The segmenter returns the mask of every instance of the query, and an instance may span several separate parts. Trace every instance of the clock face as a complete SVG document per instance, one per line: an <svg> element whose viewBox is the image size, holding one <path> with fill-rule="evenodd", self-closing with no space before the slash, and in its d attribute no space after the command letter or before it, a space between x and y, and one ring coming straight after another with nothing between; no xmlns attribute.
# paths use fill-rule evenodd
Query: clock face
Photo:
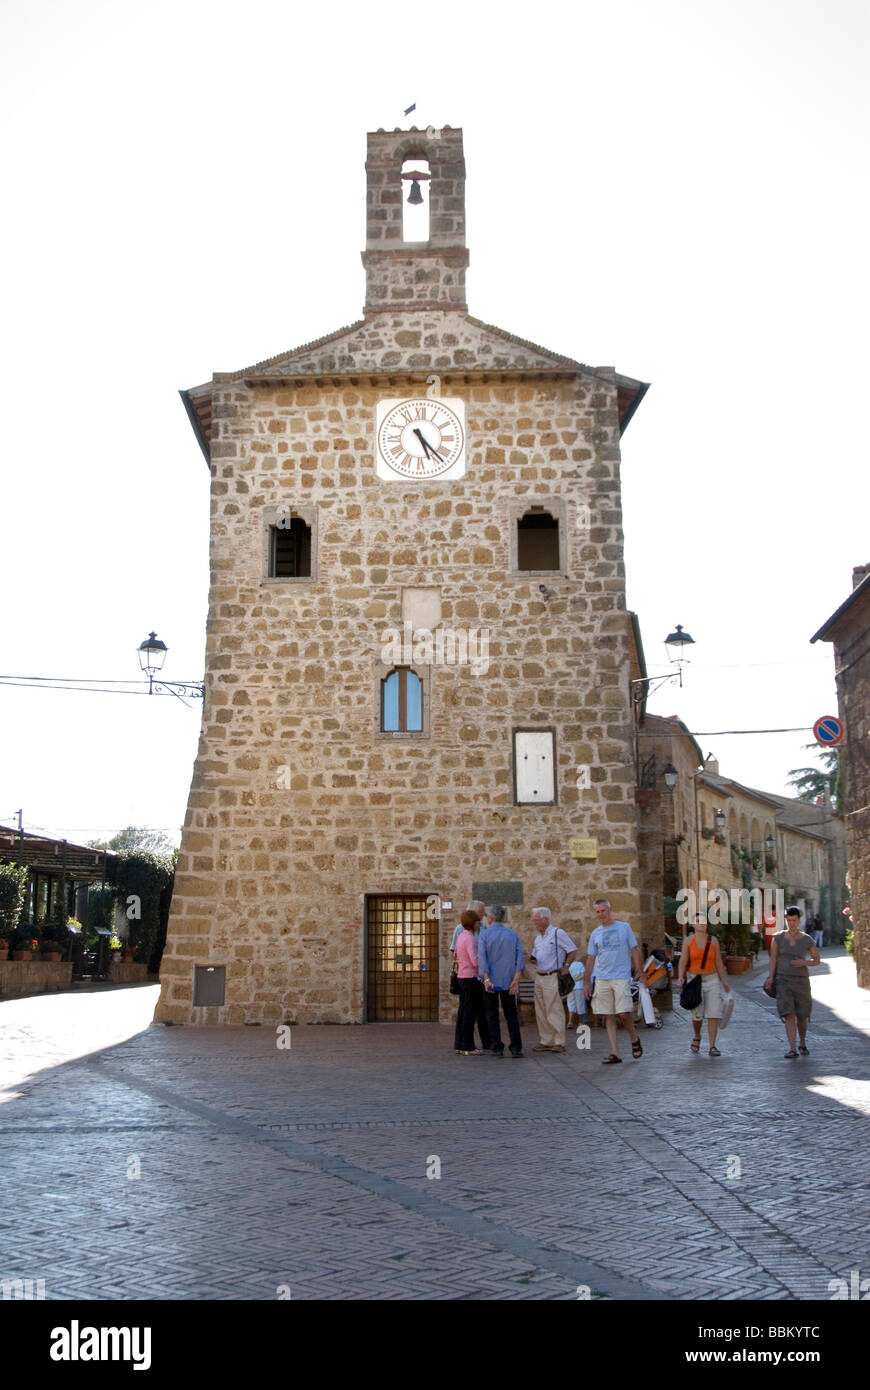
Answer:
<svg viewBox="0 0 870 1390"><path fill-rule="evenodd" d="M376 422L377 436L376 459L378 476L389 480L406 479L416 480L447 479L465 476L465 402L458 398L442 399L422 397L398 400L383 400L378 403Z"/></svg>

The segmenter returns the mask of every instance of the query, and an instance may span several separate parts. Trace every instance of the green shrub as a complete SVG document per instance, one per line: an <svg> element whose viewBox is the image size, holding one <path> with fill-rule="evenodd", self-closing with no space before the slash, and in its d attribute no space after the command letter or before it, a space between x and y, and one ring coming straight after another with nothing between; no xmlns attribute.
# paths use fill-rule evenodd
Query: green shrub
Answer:
<svg viewBox="0 0 870 1390"><path fill-rule="evenodd" d="M0 864L0 936L10 936L17 929L25 900L28 871L26 867L9 864Z"/></svg>

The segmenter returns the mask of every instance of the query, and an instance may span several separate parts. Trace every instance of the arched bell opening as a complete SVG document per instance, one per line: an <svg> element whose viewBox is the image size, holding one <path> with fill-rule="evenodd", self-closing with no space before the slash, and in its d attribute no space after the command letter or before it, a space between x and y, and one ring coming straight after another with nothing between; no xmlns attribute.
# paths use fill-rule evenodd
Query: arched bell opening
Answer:
<svg viewBox="0 0 870 1390"><path fill-rule="evenodd" d="M428 242L430 234L430 188L431 176L429 162L422 158L410 157L403 161L401 175L402 197L402 237L404 242Z"/></svg>

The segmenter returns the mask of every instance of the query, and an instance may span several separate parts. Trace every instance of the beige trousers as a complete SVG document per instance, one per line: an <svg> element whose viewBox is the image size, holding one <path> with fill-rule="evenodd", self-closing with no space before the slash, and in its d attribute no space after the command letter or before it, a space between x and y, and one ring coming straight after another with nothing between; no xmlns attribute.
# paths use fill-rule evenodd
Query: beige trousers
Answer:
<svg viewBox="0 0 870 1390"><path fill-rule="evenodd" d="M565 1015L558 988L558 977L555 973L544 976L536 975L535 982L535 1006L536 1024L541 1044L549 1046L565 1046Z"/></svg>

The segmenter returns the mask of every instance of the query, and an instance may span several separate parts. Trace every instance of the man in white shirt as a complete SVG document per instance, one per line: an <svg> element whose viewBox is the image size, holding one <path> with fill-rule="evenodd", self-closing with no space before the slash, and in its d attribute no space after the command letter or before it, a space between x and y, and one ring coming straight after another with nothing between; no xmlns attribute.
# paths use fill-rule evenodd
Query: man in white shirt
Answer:
<svg viewBox="0 0 870 1390"><path fill-rule="evenodd" d="M565 1015L558 985L559 974L568 974L568 967L576 957L577 949L574 943L563 930L552 924L550 911L547 907L533 910L532 920L537 933L533 947L532 958L536 966L535 991L535 1013L540 1042L531 1049L536 1052L565 1053Z"/></svg>
<svg viewBox="0 0 870 1390"><path fill-rule="evenodd" d="M480 922L480 931L484 930L489 924L492 919L486 905L482 901L476 900L469 903L468 910L477 912ZM461 932L463 929L460 921L458 922L454 931L449 950L455 953L456 943Z"/></svg>

